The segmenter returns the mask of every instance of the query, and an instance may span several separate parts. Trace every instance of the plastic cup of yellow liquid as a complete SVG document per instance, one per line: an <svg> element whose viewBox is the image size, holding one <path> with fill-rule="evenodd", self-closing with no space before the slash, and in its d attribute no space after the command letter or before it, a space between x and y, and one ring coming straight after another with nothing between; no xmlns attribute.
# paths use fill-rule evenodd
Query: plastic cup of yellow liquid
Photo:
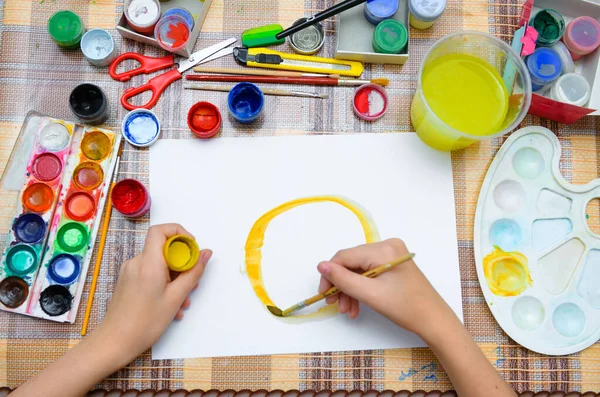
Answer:
<svg viewBox="0 0 600 397"><path fill-rule="evenodd" d="M531 80L527 69L521 58L504 42L488 34L477 32L462 32L449 35L436 42L426 55L421 66L418 79L418 86L411 106L411 120L416 133L427 145L442 151L450 151L462 149L477 142L501 136L515 129L522 121L528 112L532 97Z"/></svg>

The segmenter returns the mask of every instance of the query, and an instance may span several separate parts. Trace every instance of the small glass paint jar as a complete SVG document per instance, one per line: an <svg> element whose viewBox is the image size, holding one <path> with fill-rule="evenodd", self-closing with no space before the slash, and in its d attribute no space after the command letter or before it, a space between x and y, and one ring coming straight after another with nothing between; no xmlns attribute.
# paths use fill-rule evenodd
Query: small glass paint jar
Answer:
<svg viewBox="0 0 600 397"><path fill-rule="evenodd" d="M193 16L187 9L179 7L175 7L168 10L163 13L162 18L166 17L170 15L178 15L182 17L187 20L191 29L193 30L195 23Z"/></svg>
<svg viewBox="0 0 600 397"><path fill-rule="evenodd" d="M577 60L584 56L589 54L596 50L600 45L600 23L593 18L587 16L583 16L575 19L568 24L563 39L565 44L571 53L574 60Z"/></svg>
<svg viewBox="0 0 600 397"><path fill-rule="evenodd" d="M116 50L114 41L111 35L108 31L101 29L92 29L85 33L81 41L81 48L84 55L90 63L96 66L108 66L116 57Z"/></svg>
<svg viewBox="0 0 600 397"><path fill-rule="evenodd" d="M398 54L405 48L408 42L408 32L404 24L393 19L388 19L378 24L374 31L372 44L373 46L373 50L378 53L393 54Z"/></svg>
<svg viewBox="0 0 600 397"><path fill-rule="evenodd" d="M69 97L69 105L71 110L75 116L85 123L94 125L103 123L109 116L109 110L108 99L104 91L99 87L93 84L85 83L74 88Z"/></svg>
<svg viewBox="0 0 600 397"><path fill-rule="evenodd" d="M113 206L117 211L126 217L133 218L142 217L150 211L151 205L151 199L149 191L141 182L134 179L125 179L117 183L116 183L111 192L111 198Z"/></svg>
<svg viewBox="0 0 600 397"><path fill-rule="evenodd" d="M410 13L409 18L410 25L414 28L423 30L429 28L441 17L445 10L446 6L446 0L409 0L409 9Z"/></svg>
<svg viewBox="0 0 600 397"><path fill-rule="evenodd" d="M550 48L557 52L561 59L562 65L562 71L564 74L569 73L575 73L575 64L571 54L569 50L563 42L559 41L557 43L553 44Z"/></svg>
<svg viewBox="0 0 600 397"><path fill-rule="evenodd" d="M170 52L175 52L185 47L190 38L192 29L186 19L178 15L174 14L161 18L155 26L154 34L157 41L162 48Z"/></svg>
<svg viewBox="0 0 600 397"><path fill-rule="evenodd" d="M325 40L325 32L322 23L317 23L293 34L289 38L289 42L294 51L303 55L311 55L316 53L323 47ZM305 22L309 18L300 18L294 22L292 26Z"/></svg>
<svg viewBox="0 0 600 397"><path fill-rule="evenodd" d="M85 31L84 25L80 17L71 11L65 10L57 12L51 16L48 22L48 31L52 39L61 47L68 49L78 48Z"/></svg>
<svg viewBox="0 0 600 397"><path fill-rule="evenodd" d="M187 122L190 129L197 137L205 139L215 136L220 130L222 123L222 119L220 111L214 104L207 102L198 102L190 108L188 113Z"/></svg>
<svg viewBox="0 0 600 397"><path fill-rule="evenodd" d="M157 141L160 135L161 126L157 116L154 112L146 109L136 109L125 116L122 122L122 134L125 140L132 145L138 147L148 147Z"/></svg>
<svg viewBox="0 0 600 397"><path fill-rule="evenodd" d="M562 62L558 53L550 48L545 47L541 47L536 49L534 53L528 57L527 56L526 64L530 74L532 85L532 90L535 92L550 84L559 78L562 72Z"/></svg>
<svg viewBox="0 0 600 397"><path fill-rule="evenodd" d="M264 95L260 88L252 83L242 82L234 86L230 91L228 95L228 103L230 114L238 121L242 123L250 123L254 121L259 117L263 110L264 104Z"/></svg>
<svg viewBox="0 0 600 397"><path fill-rule="evenodd" d="M124 8L125 10L124 14L129 26L135 31L146 35L153 34L155 26L160 18L161 14L161 8L160 3L156 0L128 0Z"/></svg>
<svg viewBox="0 0 600 397"><path fill-rule="evenodd" d="M558 12L552 9L541 9L530 21L530 26L533 26L539 34L537 42L538 46L551 46L562 38L566 28L566 24L562 15Z"/></svg>
<svg viewBox="0 0 600 397"><path fill-rule="evenodd" d="M382 117L388 109L388 97L384 88L375 84L370 83L361 86L356 90L353 101L353 108L356 115L361 119L367 121L374 121Z"/></svg>
<svg viewBox="0 0 600 397"><path fill-rule="evenodd" d="M589 82L581 75L574 73L569 73L562 76L553 84L550 92L550 96L553 100L580 107L584 107L589 102L591 95L591 88Z"/></svg>
<svg viewBox="0 0 600 397"><path fill-rule="evenodd" d="M366 19L373 24L376 25L385 20L393 17L397 12L399 8L399 0L372 0L365 3L364 10L364 14Z"/></svg>

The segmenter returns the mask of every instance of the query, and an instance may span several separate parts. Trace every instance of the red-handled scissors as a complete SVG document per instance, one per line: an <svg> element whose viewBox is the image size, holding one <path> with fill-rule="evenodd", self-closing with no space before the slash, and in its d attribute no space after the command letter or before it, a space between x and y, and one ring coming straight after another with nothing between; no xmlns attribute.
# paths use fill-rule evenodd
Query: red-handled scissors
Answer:
<svg viewBox="0 0 600 397"><path fill-rule="evenodd" d="M238 40L235 37L224 41L194 53L188 58L177 58L173 55L160 58L147 57L133 52L125 53L116 58L110 66L109 71L110 76L115 80L124 82L135 76L142 74L147 74L177 65L179 67L151 79L145 84L136 88L130 88L126 90L121 98L121 105L128 110L132 110L140 108L150 109L155 106L163 91L172 83L182 78L184 72L197 65L232 53L234 48L227 48ZM146 91L152 91L152 96L146 104L141 106L136 106L129 103L129 99ZM116 73L118 65L123 61L130 59L140 62L140 66L134 69L120 73Z"/></svg>

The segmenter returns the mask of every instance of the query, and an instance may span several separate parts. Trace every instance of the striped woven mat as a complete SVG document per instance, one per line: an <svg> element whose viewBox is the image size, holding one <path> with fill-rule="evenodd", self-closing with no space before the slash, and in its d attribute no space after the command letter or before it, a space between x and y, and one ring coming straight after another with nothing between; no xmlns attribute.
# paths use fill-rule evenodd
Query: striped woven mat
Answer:
<svg viewBox="0 0 600 397"><path fill-rule="evenodd" d="M116 130L126 112L117 102L125 87L141 84L148 77L141 76L126 84L112 81L106 70L92 67L78 51L62 51L50 40L46 26L49 15L60 9L71 9L81 16L87 28L103 28L111 31L120 52L136 51L157 57L162 51L120 37L114 28L122 12L124 0L0 0L0 168L4 169L26 112L33 109L57 118L74 119L67 106L68 94L77 83L90 82L101 86L109 95L112 112L106 126ZM104 388L136 389L265 389L334 390L373 389L446 390L452 385L429 349L382 350L254 357L151 361L149 352L99 385ZM508 42L517 26L520 9L518 0L449 0L447 11L431 30L423 31L411 30L410 59L405 66L366 65L366 77L389 77L391 108L382 120L372 123L358 121L350 106L353 89L319 87L316 91L329 93L335 100L320 101L307 99L268 97L263 121L242 129L225 117L221 135L231 137L300 134L348 134L360 132L412 131L409 119L410 102L417 83L417 71L424 54L436 40L450 33L465 30L487 31ZM583 391L600 389L600 344L569 357L549 358L523 349L503 333L488 310L478 284L473 253L473 225L477 196L487 168L504 140L496 139L453 154L459 250L465 323L493 365L517 391L562 390ZM74 325L52 323L0 312L0 385L16 387L78 342L82 315ZM242 32L248 28L270 23L290 24L297 18L331 6L334 0L214 0L196 46L202 48ZM564 147L561 168L568 181L580 184L599 177L600 119L589 117L569 127L529 116L522 125L541 125L555 131ZM103 317L117 278L120 263L141 251L149 219L127 220L114 213L111 222L90 327L94 328ZM163 138L192 139L186 124L186 114L191 105L201 99L211 101L224 109L227 101L222 94L183 90L181 82L177 82L166 91L155 109L163 124ZM148 183L148 151L129 147L124 152L119 178L134 177ZM0 245L4 245L14 209L17 194L0 191ZM327 35L323 56L332 56L334 51L336 22L333 18L324 23ZM599 224L600 207L589 210L590 221ZM233 59L220 59L216 66L234 66ZM82 300L87 300L90 277Z"/></svg>

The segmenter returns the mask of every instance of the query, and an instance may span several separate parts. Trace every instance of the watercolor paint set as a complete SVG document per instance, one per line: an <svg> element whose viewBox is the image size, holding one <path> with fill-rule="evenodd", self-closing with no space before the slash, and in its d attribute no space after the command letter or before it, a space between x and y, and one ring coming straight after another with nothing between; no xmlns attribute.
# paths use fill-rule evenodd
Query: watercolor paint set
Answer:
<svg viewBox="0 0 600 397"><path fill-rule="evenodd" d="M121 141L121 135L111 131L51 118L31 111L27 116L2 179L2 187L6 190L19 192L5 247L0 261L0 309L61 322L74 322L83 288L112 175L114 170Z"/></svg>
<svg viewBox="0 0 600 397"><path fill-rule="evenodd" d="M586 219L586 208L591 201L600 197L600 179L585 185L573 185L567 182L560 173L561 146L554 133L542 127L527 127L516 132L506 141L491 164L482 187L476 211L474 240L477 271L482 290L489 307L499 324L509 336L524 347L543 354L564 355L580 351L595 343L600 337L600 237L591 230Z"/></svg>

